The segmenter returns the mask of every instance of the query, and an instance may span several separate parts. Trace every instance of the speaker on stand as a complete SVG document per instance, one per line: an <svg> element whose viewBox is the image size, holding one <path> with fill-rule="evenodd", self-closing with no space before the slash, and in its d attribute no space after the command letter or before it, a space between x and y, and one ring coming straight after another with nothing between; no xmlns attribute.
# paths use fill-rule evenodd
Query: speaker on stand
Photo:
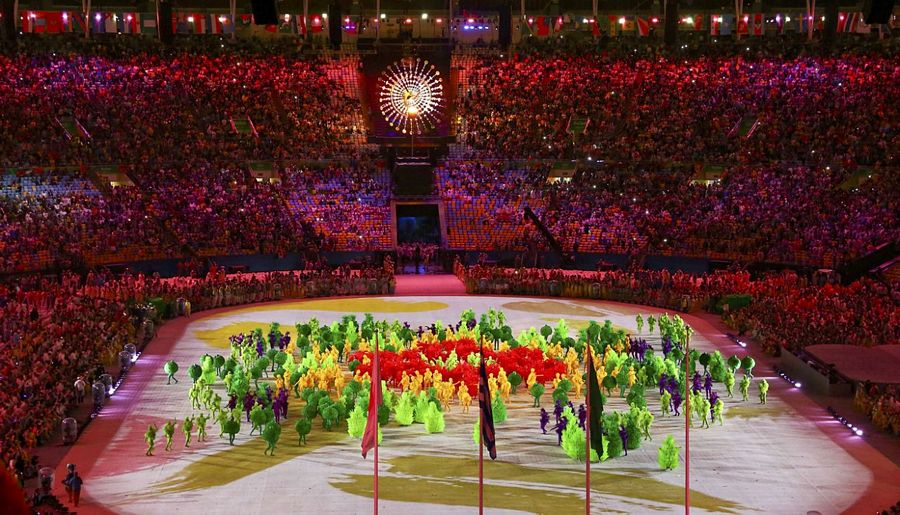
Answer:
<svg viewBox="0 0 900 515"><path fill-rule="evenodd" d="M256 25L261 25L265 26L270 25L277 25L278 23L277 8L276 10L275 0L251 0L251 7L255 26Z"/></svg>
<svg viewBox="0 0 900 515"><path fill-rule="evenodd" d="M665 46L671 49L676 47L678 43L678 0L663 0L665 8L664 21L665 32L664 37Z"/></svg>
<svg viewBox="0 0 900 515"><path fill-rule="evenodd" d="M342 44L342 13L340 5L335 2L329 3L328 12L328 24L329 40L333 49L338 50Z"/></svg>
<svg viewBox="0 0 900 515"><path fill-rule="evenodd" d="M503 3L499 8L499 14L498 37L499 43L502 48L508 47L511 43L511 9L508 3Z"/></svg>
<svg viewBox="0 0 900 515"><path fill-rule="evenodd" d="M879 24L889 24L894 6L894 0L866 0L863 5L862 13L864 17L863 21L868 25Z"/></svg>
<svg viewBox="0 0 900 515"><path fill-rule="evenodd" d="M172 17L172 3L168 0L162 0L158 2L157 21L157 26L159 38L162 43L166 45L172 44L174 39L174 35Z"/></svg>

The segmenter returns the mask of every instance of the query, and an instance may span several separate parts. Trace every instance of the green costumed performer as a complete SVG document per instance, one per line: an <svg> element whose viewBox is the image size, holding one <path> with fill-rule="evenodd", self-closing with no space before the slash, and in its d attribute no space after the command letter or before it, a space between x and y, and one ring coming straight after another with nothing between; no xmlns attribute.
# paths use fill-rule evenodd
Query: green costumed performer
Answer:
<svg viewBox="0 0 900 515"><path fill-rule="evenodd" d="M229 437L229 444L233 446L234 444L235 435L240 431L241 421L241 417L239 412L237 415L233 412L229 414L229 417L224 426L224 431Z"/></svg>
<svg viewBox="0 0 900 515"><path fill-rule="evenodd" d="M655 418L653 414L647 409L643 409L639 412L638 419L638 424L644 439L652 440L651 436L650 431L651 426Z"/></svg>
<svg viewBox="0 0 900 515"><path fill-rule="evenodd" d="M164 364L164 369L168 376L167 379L167 384L168 386L173 379L177 385L178 382L177 378L174 377L179 368L177 363L173 360L169 360Z"/></svg>
<svg viewBox="0 0 900 515"><path fill-rule="evenodd" d="M729 368L726 368L725 373L724 382L726 389L728 397L733 397L733 388L735 383L735 379L734 374Z"/></svg>
<svg viewBox="0 0 900 515"><path fill-rule="evenodd" d="M262 431L262 438L266 441L267 445L266 449L264 453L274 457L274 451L282 430L281 426L273 420L267 423L265 427Z"/></svg>
<svg viewBox="0 0 900 515"><path fill-rule="evenodd" d="M760 404L767 404L767 394L769 387L768 382L763 377L758 384Z"/></svg>
<svg viewBox="0 0 900 515"><path fill-rule="evenodd" d="M146 432L144 436L146 442L148 446L145 456L152 456L155 445L155 440L157 433L158 429L156 425L151 423Z"/></svg>
<svg viewBox="0 0 900 515"><path fill-rule="evenodd" d="M192 408L197 409L201 409L201 403L200 399L203 393L205 386L205 381L201 378L192 384L189 390L189 397L191 401Z"/></svg>
<svg viewBox="0 0 900 515"><path fill-rule="evenodd" d="M643 316L642 318L641 314L637 314L636 318L636 322L639 335L642 331L644 323Z"/></svg>
<svg viewBox="0 0 900 515"><path fill-rule="evenodd" d="M649 333L653 334L655 323L656 325L656 320L651 314L647 319Z"/></svg>
<svg viewBox="0 0 900 515"><path fill-rule="evenodd" d="M701 427L708 428L710 427L709 423L709 419L711 412L711 406L710 402L706 397L701 395L700 398L700 412L699 414L701 418L702 423Z"/></svg>
<svg viewBox="0 0 900 515"><path fill-rule="evenodd" d="M310 420L304 416L300 416L295 424L295 429L299 436L298 442L298 446L306 444L306 436L310 433L312 425Z"/></svg>
<svg viewBox="0 0 900 515"><path fill-rule="evenodd" d="M184 420L183 427L183 432L185 436L185 447L188 448L191 440L194 421L193 417L188 417Z"/></svg>
<svg viewBox="0 0 900 515"><path fill-rule="evenodd" d="M250 418L252 425L250 433L251 436L256 430L262 431L263 427L266 423L268 418L264 410L261 405L255 404L251 410L250 414Z"/></svg>
<svg viewBox="0 0 900 515"><path fill-rule="evenodd" d="M228 420L230 412L224 409L217 412L216 418L220 426L220 433L219 437L223 439L225 432L225 425Z"/></svg>
<svg viewBox="0 0 900 515"><path fill-rule="evenodd" d="M166 443L165 450L170 451L173 443L173 439L175 431L175 422L170 420L164 425L163 429L164 435L166 439Z"/></svg>
<svg viewBox="0 0 900 515"><path fill-rule="evenodd" d="M713 415L714 421L718 421L719 425L723 425L723 415L724 403L721 398L718 398L713 408Z"/></svg>
<svg viewBox="0 0 900 515"><path fill-rule="evenodd" d="M740 390L742 397L742 401L747 401L749 397L749 393L750 381L749 377L745 374L744 374L741 381L740 386Z"/></svg>
<svg viewBox="0 0 900 515"><path fill-rule="evenodd" d="M670 411L672 395L668 390L664 390L661 397L661 407L662 415L666 416L670 415Z"/></svg>
<svg viewBox="0 0 900 515"><path fill-rule="evenodd" d="M206 427L208 420L205 414L201 413L197 418L198 436L198 442L204 442L207 436Z"/></svg>

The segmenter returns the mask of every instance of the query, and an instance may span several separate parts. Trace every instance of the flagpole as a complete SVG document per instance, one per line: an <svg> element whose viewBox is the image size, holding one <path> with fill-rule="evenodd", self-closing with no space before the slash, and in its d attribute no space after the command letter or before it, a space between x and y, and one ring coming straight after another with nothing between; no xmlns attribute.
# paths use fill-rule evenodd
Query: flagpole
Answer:
<svg viewBox="0 0 900 515"><path fill-rule="evenodd" d="M378 451L379 447L378 442L378 425L376 421L375 429L374 448L374 486L373 490L374 498L374 515L378 515L378 482L379 478L378 459ZM375 338L375 355L374 366L379 368L379 359L378 361L379 350L378 335L376 331ZM378 384L370 386L372 388L381 388L380 379L380 369L375 374L378 379ZM375 409L377 414L378 406L376 406ZM380 396L376 395L376 399L380 398Z"/></svg>
<svg viewBox="0 0 900 515"><path fill-rule="evenodd" d="M686 332L684 355L685 367L684 391L685 401L685 514L688 515L690 512L690 463L689 430L691 417L690 406L690 399L691 395L688 391L689 369L690 364L689 351L689 336Z"/></svg>
<svg viewBox="0 0 900 515"><path fill-rule="evenodd" d="M591 387L590 376L591 372L590 368L593 366L591 358L591 345L589 339L587 342L587 350L586 369L588 386L586 400L586 422L585 426L586 442L585 474L586 472L585 493L586 498L585 509L586 515L590 515L591 498L590 477L591 477L590 456L591 448L590 441L591 403L590 391ZM598 453L603 451L600 449Z"/></svg>
<svg viewBox="0 0 900 515"><path fill-rule="evenodd" d="M479 515L483 515L483 455L484 441L483 428L483 418L484 420L483 410L484 402L479 402L479 452L479 489L478 493L479 497ZM483 353L484 339L482 338L479 350L480 366L483 367ZM479 393L480 395L483 389L479 388ZM479 376L479 381L481 381L481 373Z"/></svg>

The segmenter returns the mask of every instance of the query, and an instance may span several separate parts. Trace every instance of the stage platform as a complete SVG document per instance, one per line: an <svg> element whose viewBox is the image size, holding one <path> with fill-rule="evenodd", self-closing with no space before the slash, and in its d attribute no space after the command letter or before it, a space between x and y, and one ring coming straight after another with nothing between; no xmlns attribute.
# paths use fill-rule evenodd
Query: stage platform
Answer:
<svg viewBox="0 0 900 515"><path fill-rule="evenodd" d="M515 332L565 319L572 329L584 327L589 320L606 320L637 333L634 314L660 314L658 309L608 302L520 297L449 295L460 287L447 276L399 276L397 294L419 293L411 296L311 299L214 310L166 323L107 406L58 464L54 486L61 499L66 499L60 483L66 463L76 463L85 481L79 514L120 513L149 514L194 513L272 514L276 513L361 514L372 512L372 461L360 457L360 443L343 430L325 431L317 421L305 447L298 447L293 425L300 403L292 400L291 415L273 458L263 454L264 443L244 424L234 447L218 437L218 428L210 424L210 439L185 449L179 423L191 414L187 369L202 353L226 353L229 335L278 322L286 326L315 317L328 324L349 313L373 313L376 318L407 321L414 327L440 320L453 323L465 308L481 313L492 307L503 310ZM755 377L766 377L771 386L767 405L758 404L753 386L751 400L726 399L725 426L691 430L691 508L694 513L875 513L900 499L899 469L860 437L852 436L811 399L776 376L761 360ZM447 415L445 433L428 435L420 424L408 427L386 426L380 452L380 510L389 514L471 514L477 505L478 449L471 436L478 409L463 415L455 404ZM496 426L498 459L484 464L486 513L584 513L584 465L568 459L557 445L555 434L540 434L538 411L522 387L509 403L509 420ZM660 417L658 392L648 391L647 403L656 416L650 440L626 456L592 466L592 513L683 513L685 456L675 471L661 472L656 462L658 445L670 433L684 447L684 417ZM684 317L696 331L691 346L703 351L721 350L725 355L745 353L706 318ZM146 457L143 435L150 422L161 426L169 419L179 420L173 451L165 452L160 432L154 457ZM167 385L163 365L170 358L181 364L179 384ZM625 400L613 395L606 409L625 410ZM658 337L644 334L652 344L658 347Z"/></svg>

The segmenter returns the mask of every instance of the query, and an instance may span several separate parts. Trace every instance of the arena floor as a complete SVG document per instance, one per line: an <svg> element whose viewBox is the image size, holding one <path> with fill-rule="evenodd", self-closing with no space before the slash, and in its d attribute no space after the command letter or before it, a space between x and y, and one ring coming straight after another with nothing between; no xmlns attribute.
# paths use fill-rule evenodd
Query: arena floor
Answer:
<svg viewBox="0 0 900 515"><path fill-rule="evenodd" d="M292 424L284 431L274 457L263 456L264 443L244 426L233 448L218 436L218 426L210 423L210 440L184 448L179 424L173 451L165 452L161 430L154 457L144 457L143 433L152 421L161 427L168 418L182 420L191 413L187 367L205 353L224 352L228 335L277 322L290 325L314 317L331 322L348 313L374 313L376 318L399 319L415 326L439 320L455 322L464 308L482 312L492 307L503 309L515 331L565 318L573 328L592 319L606 319L636 332L634 314L660 310L616 303L530 298L457 296L410 296L296 301L217 310L166 323L110 402L59 464L57 478L63 477L65 463L77 463L85 482L79 513L318 513L372 513L372 461L360 458L360 442L349 437L345 430L326 432L316 423L305 447L298 447ZM830 418L821 407L774 375L761 359L755 375L767 378L771 386L768 405L759 405L754 384L750 403L726 398L725 426L691 430L691 502L693 512L758 513L871 513L900 500L899 468ZM477 504L478 450L471 438L477 408L464 415L454 405L443 434L427 435L421 425L385 427L380 453L380 509L385 513L472 513ZM490 513L578 513L584 510L584 466L565 457L553 434L541 435L537 410L523 387L511 402L508 421L496 427L498 460L485 463L485 506ZM657 447L668 433L684 446L684 418L655 418L652 441L623 457L592 466L592 511L599 513L683 512L684 463L675 471L661 472L656 462ZM692 345L702 350L720 349L727 355L744 352L724 337L721 330L704 319L684 317L697 330ZM167 386L162 363L173 358L181 365L179 384ZM656 415L660 412L656 390L648 392L648 405ZM614 398L608 408L623 410L624 399Z"/></svg>

